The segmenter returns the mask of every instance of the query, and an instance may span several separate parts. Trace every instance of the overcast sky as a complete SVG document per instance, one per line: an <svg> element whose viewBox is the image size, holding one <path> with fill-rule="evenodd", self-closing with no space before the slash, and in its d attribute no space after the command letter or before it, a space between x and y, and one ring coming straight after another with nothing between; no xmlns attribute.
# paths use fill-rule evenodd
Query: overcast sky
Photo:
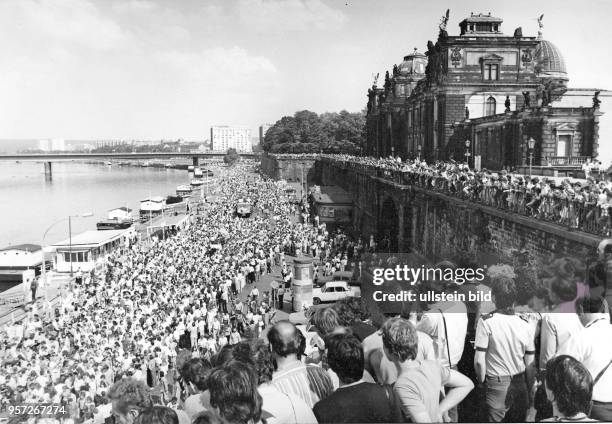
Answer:
<svg viewBox="0 0 612 424"><path fill-rule="evenodd" d="M520 0L507 1L391 0L0 0L0 138L39 138L94 139L102 138L171 139L206 139L211 125L249 125L255 133L258 126L305 108L319 113L344 109L355 112L365 107L367 87L372 83L372 73L383 73L416 47L423 52L429 38L435 40L441 15L450 7L449 35L458 35L458 23L472 12L489 12L504 19L501 30L510 35L520 25L525 36L537 36L537 17L544 12L544 37L557 45L564 54L572 87L611 88L607 77L612 65L607 45L612 38L612 26L608 24L612 2L603 0L578 2Z"/></svg>

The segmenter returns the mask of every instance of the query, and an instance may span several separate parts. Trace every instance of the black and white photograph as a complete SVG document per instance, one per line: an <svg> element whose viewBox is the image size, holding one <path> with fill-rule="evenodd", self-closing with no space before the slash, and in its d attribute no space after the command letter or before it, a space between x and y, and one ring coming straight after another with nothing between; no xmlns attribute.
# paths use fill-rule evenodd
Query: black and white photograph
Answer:
<svg viewBox="0 0 612 424"><path fill-rule="evenodd" d="M312 424L359 423L612 422L612 54L611 0L505 0L0 0L0 424Z"/></svg>

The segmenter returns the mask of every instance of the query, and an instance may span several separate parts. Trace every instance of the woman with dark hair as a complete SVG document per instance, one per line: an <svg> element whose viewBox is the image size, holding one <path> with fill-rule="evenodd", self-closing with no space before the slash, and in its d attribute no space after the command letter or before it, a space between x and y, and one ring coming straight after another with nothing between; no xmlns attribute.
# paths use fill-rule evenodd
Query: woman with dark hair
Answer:
<svg viewBox="0 0 612 424"><path fill-rule="evenodd" d="M192 424L230 424L226 420L217 414L211 411L205 411L207 412L202 412L196 415L193 419Z"/></svg>
<svg viewBox="0 0 612 424"><path fill-rule="evenodd" d="M546 368L546 377L545 382L548 398L552 400L553 410L553 417L542 421L544 422L591 422L596 421L588 417L592 404L593 381L590 372L578 361L572 357L567 355L561 355L549 361Z"/></svg>
<svg viewBox="0 0 612 424"><path fill-rule="evenodd" d="M171 408L166 407L162 406L154 406L149 408L142 410L139 415L134 422L134 424L179 424L179 419L176 412Z"/></svg>
<svg viewBox="0 0 612 424"><path fill-rule="evenodd" d="M296 395L291 393L285 393L279 390L276 386L272 384L272 377L274 370L274 366L270 350L263 340L258 339L247 342L245 341L239 343L234 350L234 358L239 361L244 363L256 370L257 376L258 391L262 398L262 416L266 421L267 424L282 424L315 423L316 419L312 410L303 399Z"/></svg>
<svg viewBox="0 0 612 424"><path fill-rule="evenodd" d="M208 391L207 380L210 374L212 367L209 361L201 358L193 358L183 365L180 374L186 384L191 395L187 397L184 403L184 410L191 418L199 412L210 409L210 395Z"/></svg>
<svg viewBox="0 0 612 424"><path fill-rule="evenodd" d="M242 362L234 360L220 367L213 370L208 381L211 397L211 405L223 418L232 423L239 424L256 424L261 423L262 411L262 398L257 389L257 377L250 368L249 366Z"/></svg>

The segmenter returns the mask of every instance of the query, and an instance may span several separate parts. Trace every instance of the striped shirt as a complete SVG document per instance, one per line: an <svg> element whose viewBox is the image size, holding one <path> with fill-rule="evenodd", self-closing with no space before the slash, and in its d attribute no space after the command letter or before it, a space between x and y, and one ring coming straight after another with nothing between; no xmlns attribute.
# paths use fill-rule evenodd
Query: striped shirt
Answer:
<svg viewBox="0 0 612 424"><path fill-rule="evenodd" d="M292 393L302 398L308 405L311 409L319 401L330 395L333 391L333 387L332 380L323 368L310 364L306 365L300 362L295 362L295 365L291 364L288 368L274 373L272 383L281 391L285 393Z"/></svg>

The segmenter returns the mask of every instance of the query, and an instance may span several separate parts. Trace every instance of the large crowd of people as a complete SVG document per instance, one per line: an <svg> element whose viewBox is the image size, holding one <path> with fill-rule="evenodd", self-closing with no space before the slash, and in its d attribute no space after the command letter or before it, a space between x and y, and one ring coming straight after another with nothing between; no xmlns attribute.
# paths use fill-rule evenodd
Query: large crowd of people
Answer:
<svg viewBox="0 0 612 424"><path fill-rule="evenodd" d="M612 326L606 300L589 291L583 270L573 259L559 259L529 296L519 296L516 280L509 272L489 272L485 281L426 281L415 289L439 293L491 292L491 301L448 301L407 303L399 315L387 316L377 312L365 298L347 297L328 306L312 307L302 313L304 324L283 313L291 298L292 256L311 255L315 260L315 279L331 278L335 271L363 272L376 257L374 246L340 231L330 231L309 213L306 201L296 205L286 196L285 183L266 180L248 172L246 164L224 169L214 189L217 201L196 209L189 228L152 243L135 243L130 249L112 254L102 265L65 290L56 306L35 304L23 319L0 330L0 400L4 412L14 405L61 404L65 423L110 423L165 424L210 423L273 424L359 422L575 421L612 420ZM247 219L235 215L236 200L246 198L253 202L253 213ZM395 170L420 164L393 163L392 159L371 163L361 157L361 164ZM272 280L269 291L257 289L260 279ZM453 270L458 265L445 261L435 267ZM28 418L32 422L58 422L56 418ZM332 160L353 160L333 156Z"/></svg>
<svg viewBox="0 0 612 424"><path fill-rule="evenodd" d="M609 236L612 230L612 182L602 174L592 172L590 166L585 172L586 179L578 179L532 176L505 171L495 172L486 169L478 170L471 169L467 164L450 161L438 161L428 164L423 159L405 160L394 157L380 158L357 156L342 154L320 154L321 159L334 161L395 182L416 186L432 191L439 192L500 209L563 225L568 228L577 229L591 233Z"/></svg>

